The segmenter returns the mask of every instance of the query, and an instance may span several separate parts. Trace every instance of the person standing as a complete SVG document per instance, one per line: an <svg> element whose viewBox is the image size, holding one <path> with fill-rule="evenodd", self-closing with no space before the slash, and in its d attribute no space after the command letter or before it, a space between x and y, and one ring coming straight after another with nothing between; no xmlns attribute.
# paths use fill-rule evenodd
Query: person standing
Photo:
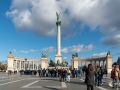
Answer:
<svg viewBox="0 0 120 90"><path fill-rule="evenodd" d="M95 78L94 80L95 76L95 72L92 64L89 64L87 69L86 72L86 80L87 90L94 90L94 84Z"/></svg>
<svg viewBox="0 0 120 90"><path fill-rule="evenodd" d="M117 65L115 66L114 67L111 72L111 76L113 83L112 81L113 87L114 88L118 88L119 87L119 83L120 73L119 66Z"/></svg>
<svg viewBox="0 0 120 90"><path fill-rule="evenodd" d="M71 82L70 81L71 72L69 68L67 71L67 82Z"/></svg>
<svg viewBox="0 0 120 90"><path fill-rule="evenodd" d="M65 81L65 72L64 68L62 69L61 70L61 74L60 77L61 75L60 79L61 77L60 81L63 82Z"/></svg>
<svg viewBox="0 0 120 90"><path fill-rule="evenodd" d="M95 69L95 85L98 86L99 86L99 70L100 72L99 68L100 70L99 66L96 66Z"/></svg>
<svg viewBox="0 0 120 90"><path fill-rule="evenodd" d="M98 85L99 86L103 84L103 79L102 81L104 72L102 67L101 66L98 72L99 76Z"/></svg>

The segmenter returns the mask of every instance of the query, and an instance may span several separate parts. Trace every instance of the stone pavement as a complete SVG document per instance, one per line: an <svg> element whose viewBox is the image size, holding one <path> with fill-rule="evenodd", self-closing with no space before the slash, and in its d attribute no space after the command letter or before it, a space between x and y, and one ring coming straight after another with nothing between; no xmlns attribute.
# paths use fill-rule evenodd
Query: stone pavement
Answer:
<svg viewBox="0 0 120 90"><path fill-rule="evenodd" d="M70 83L64 82L61 83L59 80L60 79L54 78L40 78L37 76L19 76L21 75L11 76L11 77L6 75L6 78L2 79L0 79L0 90L87 90L86 86L84 82L84 77L80 78L72 79ZM105 78L104 81L104 82L103 86L99 87L95 87L95 90L114 90L109 86L110 80L109 78ZM1 74L0 76L1 78Z"/></svg>

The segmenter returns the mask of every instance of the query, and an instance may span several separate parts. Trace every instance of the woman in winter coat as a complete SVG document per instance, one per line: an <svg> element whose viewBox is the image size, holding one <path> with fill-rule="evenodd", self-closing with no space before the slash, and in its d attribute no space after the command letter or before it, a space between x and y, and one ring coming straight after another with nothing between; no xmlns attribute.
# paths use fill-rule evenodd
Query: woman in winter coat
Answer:
<svg viewBox="0 0 120 90"><path fill-rule="evenodd" d="M86 78L87 90L94 90L94 85L95 77L95 73L94 68L92 64L89 64L87 69L86 72Z"/></svg>

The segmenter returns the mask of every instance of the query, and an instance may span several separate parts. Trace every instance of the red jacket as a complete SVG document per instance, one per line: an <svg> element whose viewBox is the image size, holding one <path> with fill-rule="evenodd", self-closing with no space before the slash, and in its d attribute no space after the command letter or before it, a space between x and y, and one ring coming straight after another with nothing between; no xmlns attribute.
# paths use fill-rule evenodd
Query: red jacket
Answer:
<svg viewBox="0 0 120 90"><path fill-rule="evenodd" d="M119 79L120 77L120 70L117 68L113 69L112 68L111 74L111 78L115 79ZM115 76L115 71L119 72L118 73L118 77Z"/></svg>

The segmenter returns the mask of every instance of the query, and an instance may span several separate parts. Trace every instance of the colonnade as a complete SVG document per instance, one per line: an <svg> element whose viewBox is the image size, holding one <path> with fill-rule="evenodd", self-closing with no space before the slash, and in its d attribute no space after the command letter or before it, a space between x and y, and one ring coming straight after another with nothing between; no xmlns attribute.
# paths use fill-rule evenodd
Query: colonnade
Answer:
<svg viewBox="0 0 120 90"><path fill-rule="evenodd" d="M101 66L105 68L106 66L106 60L105 59L103 60L96 60L98 59L94 60L84 59L81 60L80 58L79 63L79 67L87 66L88 64L92 64L97 66Z"/></svg>
<svg viewBox="0 0 120 90"><path fill-rule="evenodd" d="M9 70L13 71L28 70L32 70L45 69L43 68L47 69L49 65L48 64L48 58L44 55L42 54L41 58L19 58L13 57L15 56L11 53L13 52L9 52L7 62L8 63L7 72Z"/></svg>
<svg viewBox="0 0 120 90"><path fill-rule="evenodd" d="M13 62L13 66L14 70L18 70L16 71L21 70L37 70L41 68L40 60L30 60L24 59L26 60L19 59L15 59Z"/></svg>
<svg viewBox="0 0 120 90"><path fill-rule="evenodd" d="M94 65L100 66L104 67L107 71L109 74L111 72L112 68L112 56L110 52L108 52L106 56L102 57L98 57L86 58L80 58L76 55L73 55L72 58L72 66L73 70L74 68L78 69L78 67L82 67L86 65L86 66L90 63Z"/></svg>

